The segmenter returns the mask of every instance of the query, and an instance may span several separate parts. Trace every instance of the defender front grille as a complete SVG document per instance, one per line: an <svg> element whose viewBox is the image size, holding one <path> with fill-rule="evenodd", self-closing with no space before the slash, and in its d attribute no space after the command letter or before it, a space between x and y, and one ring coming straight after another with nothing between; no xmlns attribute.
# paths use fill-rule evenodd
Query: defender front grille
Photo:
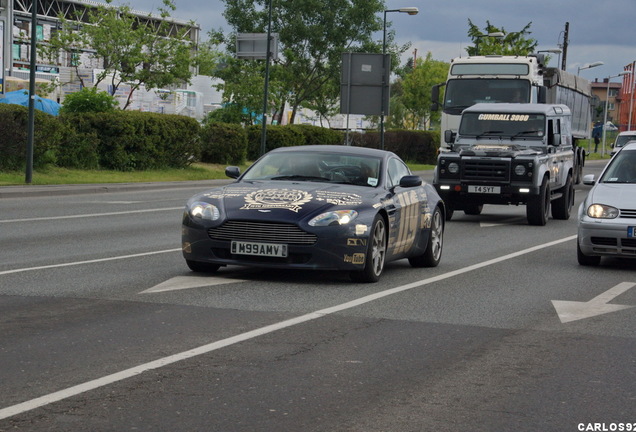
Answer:
<svg viewBox="0 0 636 432"><path fill-rule="evenodd" d="M467 181L475 180L478 181L487 181L508 182L510 179L510 161L498 160L463 159L462 180Z"/></svg>
<svg viewBox="0 0 636 432"><path fill-rule="evenodd" d="M298 226L291 224L262 222L242 221L227 221L220 226L208 229L208 234L211 239L229 241L233 240L250 241L270 243L280 243L300 245L313 245L317 239L315 235L301 230Z"/></svg>

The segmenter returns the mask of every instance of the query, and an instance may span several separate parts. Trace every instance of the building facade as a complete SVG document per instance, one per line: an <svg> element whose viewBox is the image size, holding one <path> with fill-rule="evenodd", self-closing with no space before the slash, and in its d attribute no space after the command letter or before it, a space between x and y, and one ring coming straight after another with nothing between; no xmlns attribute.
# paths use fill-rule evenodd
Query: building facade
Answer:
<svg viewBox="0 0 636 432"><path fill-rule="evenodd" d="M81 24L88 22L89 10L108 4L91 0L0 0L0 61L2 65L0 79L1 90L0 98L6 92L27 88L30 76L32 21L33 4L37 5L36 39L38 44L45 44L61 28L60 18ZM36 48L36 81L56 81L61 84L56 94L47 94L49 98L63 101L64 95L80 89L78 82L73 82L73 75L81 74L86 83L92 83L91 77L100 71L103 65L91 55L90 50L77 54L61 53L57 59L53 60L40 56ZM205 95L212 99L221 97L209 92L212 85L211 81L199 78L192 81L206 87L200 92L185 85L181 88L168 90L160 89L150 92L140 90L135 95L136 100L131 109L170 113L174 113L181 109L187 115L199 117L203 115L205 104L214 104L214 100L202 100ZM201 28L196 24L171 18L166 20L159 16L140 11L132 10L133 15L142 22L160 21L169 23L169 35L184 32L194 46L198 46ZM122 85L115 97L124 101L131 86ZM171 92L170 96L166 97L166 92ZM79 65L79 72L75 69Z"/></svg>

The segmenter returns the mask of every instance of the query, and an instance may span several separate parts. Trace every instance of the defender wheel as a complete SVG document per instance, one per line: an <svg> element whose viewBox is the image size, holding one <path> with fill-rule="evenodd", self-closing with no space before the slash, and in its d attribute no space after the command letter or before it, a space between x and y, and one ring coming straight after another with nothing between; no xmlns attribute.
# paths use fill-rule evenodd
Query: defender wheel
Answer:
<svg viewBox="0 0 636 432"><path fill-rule="evenodd" d="M478 204L480 205L474 204L467 204L464 209L464 213L467 215L480 215L482 212L483 208L483 204Z"/></svg>
<svg viewBox="0 0 636 432"><path fill-rule="evenodd" d="M366 253L364 269L360 271L352 271L350 274L351 279L357 282L377 282L382 274L385 262L387 245L387 232L385 222L382 216L378 214L375 217L371 230Z"/></svg>
<svg viewBox="0 0 636 432"><path fill-rule="evenodd" d="M549 216L550 206L550 191L547 177L544 177L541 187L539 195L535 196L531 196L528 200L526 207L527 219L529 224L532 225L542 226L546 225Z"/></svg>
<svg viewBox="0 0 636 432"><path fill-rule="evenodd" d="M570 218L571 210L573 206L574 200L574 193L575 193L571 175L569 174L565 185L563 188L563 193L561 197L553 202L551 206L552 215L554 219L566 220Z"/></svg>
<svg viewBox="0 0 636 432"><path fill-rule="evenodd" d="M412 267L434 267L438 265L441 259L443 246L444 223L441 211L439 207L437 207L432 216L430 231L426 249L423 255L408 258L409 262Z"/></svg>

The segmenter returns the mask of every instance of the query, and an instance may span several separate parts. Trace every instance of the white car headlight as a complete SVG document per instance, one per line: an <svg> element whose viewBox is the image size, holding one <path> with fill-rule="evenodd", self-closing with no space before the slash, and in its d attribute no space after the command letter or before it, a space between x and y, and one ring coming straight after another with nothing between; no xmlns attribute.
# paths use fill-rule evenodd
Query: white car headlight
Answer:
<svg viewBox="0 0 636 432"><path fill-rule="evenodd" d="M343 225L347 224L352 221L357 217L358 213L353 210L338 210L336 211L332 211L320 214L309 221L309 226L324 226L339 225Z"/></svg>
<svg viewBox="0 0 636 432"><path fill-rule="evenodd" d="M605 219L611 219L615 218L619 216L619 210L614 207L601 204L593 204L588 207L587 211L587 215L592 218Z"/></svg>
<svg viewBox="0 0 636 432"><path fill-rule="evenodd" d="M219 209L215 206L209 203L203 202L195 202L190 206L189 211L190 215L195 218L214 221L220 219L220 213Z"/></svg>

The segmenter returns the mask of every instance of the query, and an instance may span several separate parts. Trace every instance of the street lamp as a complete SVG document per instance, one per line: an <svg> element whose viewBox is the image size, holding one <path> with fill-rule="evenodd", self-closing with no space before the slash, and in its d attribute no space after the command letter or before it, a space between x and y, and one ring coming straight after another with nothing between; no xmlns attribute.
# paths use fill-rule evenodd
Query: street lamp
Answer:
<svg viewBox="0 0 636 432"><path fill-rule="evenodd" d="M596 61L598 62L591 63L581 67L578 67L577 73L577 77L579 74L581 69L582 70L587 69L603 65L605 64L601 61Z"/></svg>
<svg viewBox="0 0 636 432"><path fill-rule="evenodd" d="M537 54L542 53L547 53L556 54L560 55L562 53L562 49L556 48L555 49L539 50L536 52ZM548 62L543 62L546 63Z"/></svg>
<svg viewBox="0 0 636 432"><path fill-rule="evenodd" d="M406 13L410 15L417 15L420 10L416 7L404 7L404 8L384 10L383 19L383 43L382 47L383 61L383 71L387 71L386 56L386 28L387 18L386 20L387 13L393 12ZM384 118L385 114L384 109L385 87L388 83L383 82L381 88L381 103L380 126L380 133L381 149L384 150ZM388 74L383 73L383 78ZM390 80L390 72L388 75Z"/></svg>
<svg viewBox="0 0 636 432"><path fill-rule="evenodd" d="M490 37L501 38L505 36L506 35L502 32L490 32L487 34L479 34L475 36L475 55L479 55L479 43L482 37Z"/></svg>
<svg viewBox="0 0 636 432"><path fill-rule="evenodd" d="M601 154L604 158L606 139L606 133L607 119L608 109L609 95L610 83L611 79L616 77L623 76L629 74L627 70L616 75L607 77L607 88L605 105L605 109L603 127L602 149Z"/></svg>

